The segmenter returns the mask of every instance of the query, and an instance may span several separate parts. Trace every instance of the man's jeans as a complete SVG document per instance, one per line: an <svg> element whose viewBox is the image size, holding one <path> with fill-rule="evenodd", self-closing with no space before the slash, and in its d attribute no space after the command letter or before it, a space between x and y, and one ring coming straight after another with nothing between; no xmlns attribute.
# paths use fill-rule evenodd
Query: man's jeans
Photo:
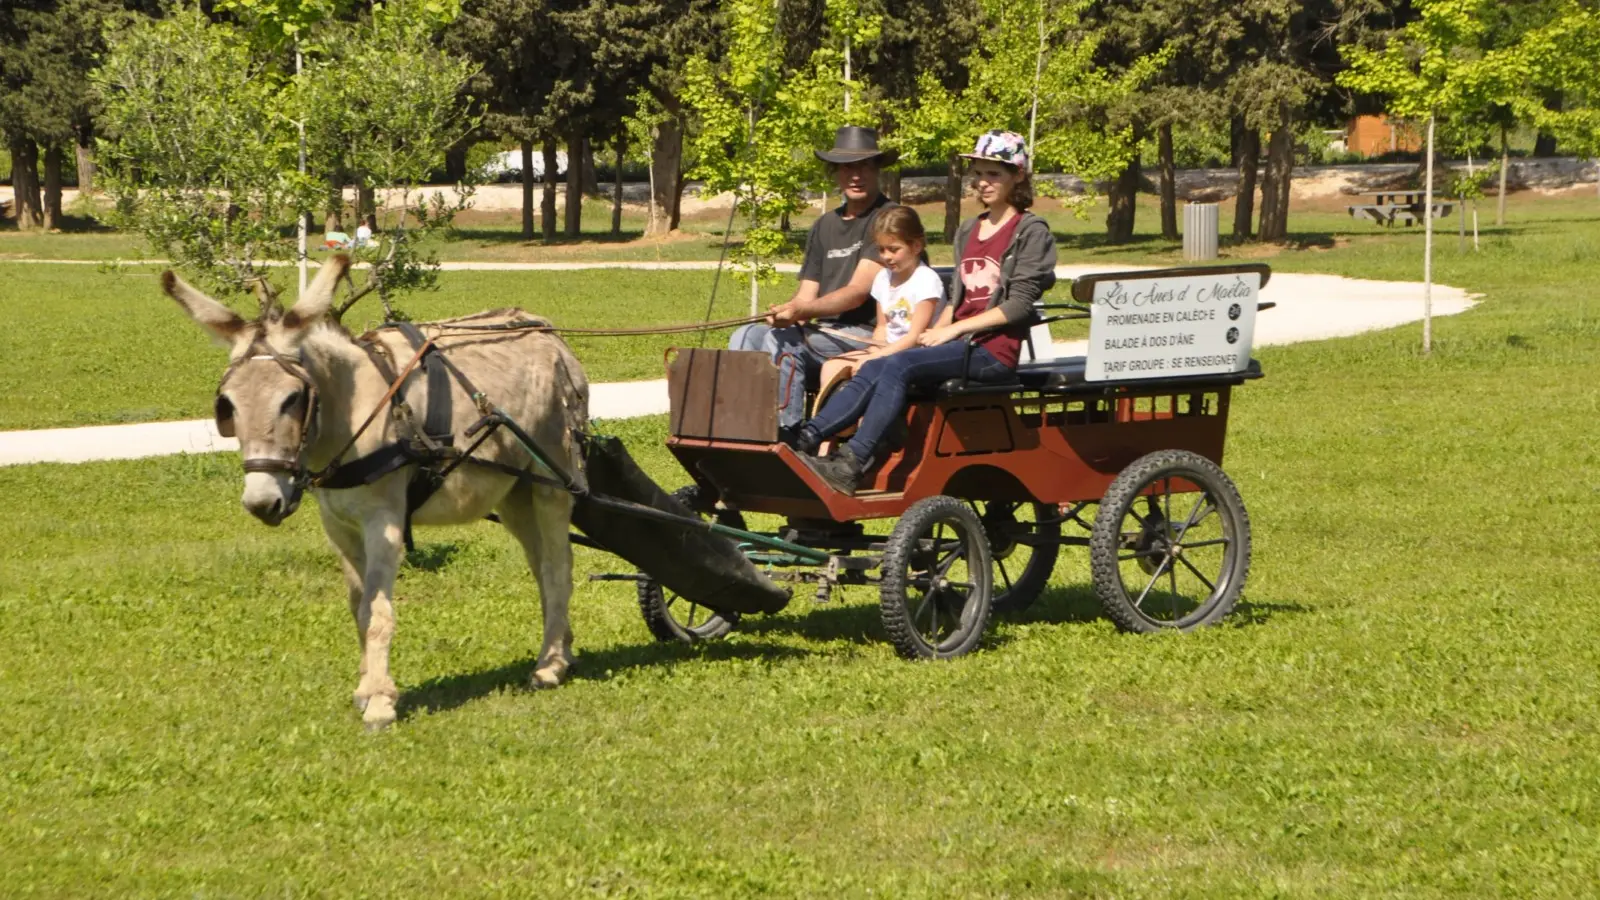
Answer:
<svg viewBox="0 0 1600 900"><path fill-rule="evenodd" d="M764 351L770 355L779 368L779 406L778 425L783 428L795 428L806 418L805 397L807 387L816 388L823 362L846 352L865 349L872 334L872 329L854 325L829 325L830 330L859 336L858 342L822 333L814 327L796 326L773 328L763 323L754 323L740 327L731 336L729 348L733 350Z"/></svg>

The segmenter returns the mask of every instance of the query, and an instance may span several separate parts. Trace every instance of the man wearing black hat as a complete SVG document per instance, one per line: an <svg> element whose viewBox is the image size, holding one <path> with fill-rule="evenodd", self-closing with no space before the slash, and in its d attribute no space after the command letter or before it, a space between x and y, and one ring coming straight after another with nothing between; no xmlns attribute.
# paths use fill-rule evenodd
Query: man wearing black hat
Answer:
<svg viewBox="0 0 1600 900"><path fill-rule="evenodd" d="M779 414L780 438L791 444L805 413L805 386L816 383L823 361L843 353L865 348L875 326L877 308L870 298L871 283L882 267L869 229L878 211L892 203L878 191L879 169L896 161L895 152L879 150L876 130L848 125L838 130L833 148L815 153L831 169L845 202L816 220L809 232L797 290L789 300L768 310L765 322L746 325L732 334L730 349L768 351L778 365L780 378Z"/></svg>

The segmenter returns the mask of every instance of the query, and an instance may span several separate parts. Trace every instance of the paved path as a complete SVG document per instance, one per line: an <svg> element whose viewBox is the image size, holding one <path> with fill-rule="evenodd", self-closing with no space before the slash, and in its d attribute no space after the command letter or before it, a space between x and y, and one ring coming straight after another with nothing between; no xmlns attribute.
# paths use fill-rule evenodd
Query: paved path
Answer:
<svg viewBox="0 0 1600 900"><path fill-rule="evenodd" d="M1273 274L1260 299L1278 303L1277 308L1261 314L1256 326L1255 345L1262 346L1345 336L1420 320L1424 314L1421 283L1365 281L1327 275ZM77 462L186 453L237 451L237 441L218 436L210 419L46 430L0 432L0 465L46 462ZM596 384L591 386L591 417L613 419L663 413L669 408L664 380ZM560 270L594 268L658 269L715 269L714 262L672 263L445 263L446 268L513 271ZM1434 285L1433 315L1450 316L1468 309L1475 301L1462 289ZM1082 355L1087 345L1082 341L1048 344L1047 335L1036 334L1035 346L1051 346L1049 356ZM1118 268L1115 266L1059 266L1057 276L1065 279Z"/></svg>

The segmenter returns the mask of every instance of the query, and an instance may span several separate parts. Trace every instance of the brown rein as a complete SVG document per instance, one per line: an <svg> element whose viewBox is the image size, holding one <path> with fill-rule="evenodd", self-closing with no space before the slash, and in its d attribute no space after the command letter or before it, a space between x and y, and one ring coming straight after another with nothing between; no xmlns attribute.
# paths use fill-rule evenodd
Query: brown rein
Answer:
<svg viewBox="0 0 1600 900"><path fill-rule="evenodd" d="M716 330L762 321L767 317L763 314L689 325L656 326L627 329L591 329L555 326L528 320L490 325L431 325L441 332L442 337L453 331L472 332L532 331L545 333L568 334L596 337L609 336L639 336L687 333Z"/></svg>
<svg viewBox="0 0 1600 900"><path fill-rule="evenodd" d="M327 467L318 472L306 472L306 481L313 485L317 485L339 466L344 456L355 444L358 439L388 405L402 388L407 378L434 345L434 339L430 338L417 350L413 357L394 379L389 388L362 423L334 456Z"/></svg>

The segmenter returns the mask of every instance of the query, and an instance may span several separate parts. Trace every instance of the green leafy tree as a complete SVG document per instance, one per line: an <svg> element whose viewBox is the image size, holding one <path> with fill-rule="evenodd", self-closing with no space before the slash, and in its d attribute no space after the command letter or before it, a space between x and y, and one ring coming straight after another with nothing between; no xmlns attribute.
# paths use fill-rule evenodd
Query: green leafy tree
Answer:
<svg viewBox="0 0 1600 900"><path fill-rule="evenodd" d="M1095 64L1099 38L1080 22L1089 0L981 0L986 19L976 47L967 60L968 86L952 91L932 77L922 78L917 101L899 114L899 144L913 160L945 160L953 153L968 152L982 131L999 128L1030 135L1036 169L1073 173L1090 185L1123 171L1133 151L1134 130L1110 114L1155 74L1165 57L1153 56L1137 60L1118 73ZM1075 200L1079 215L1085 215L1093 191Z"/></svg>
<svg viewBox="0 0 1600 900"><path fill-rule="evenodd" d="M1468 121L1491 104L1514 94L1512 74L1527 68L1526 58L1521 46L1482 52L1482 38L1487 30L1481 13L1486 0L1418 0L1419 17L1405 26L1400 35L1381 50L1356 47L1348 52L1350 68L1338 76L1339 83L1356 91L1386 97L1391 115L1427 122L1425 197L1425 224L1424 277L1425 285L1424 352L1431 351L1431 284L1433 169L1437 120Z"/></svg>
<svg viewBox="0 0 1600 900"><path fill-rule="evenodd" d="M959 222L962 191L960 158L952 151L942 158L927 158L924 153L939 151L939 142L919 141L913 147L901 141L902 125L897 116L914 106L924 79L944 91L958 93L968 84L967 60L972 56L983 21L978 0L869 0L863 3L863 12L880 17L880 37L867 53L858 54L857 68L864 72L868 90L880 111L880 130L887 145L906 151L904 158L912 164L944 165L947 173L944 233L949 240ZM901 166L889 172L887 194L899 201Z"/></svg>
<svg viewBox="0 0 1600 900"><path fill-rule="evenodd" d="M375 246L359 251L372 263L354 297L377 291L386 303L398 291L431 286L435 267L412 250L419 233L447 225L454 207L438 197L421 198L414 187L470 123L457 98L470 70L432 47L430 13L423 5L394 0L355 25L327 22L313 52L298 74L259 39L264 32L213 22L193 7L175 7L164 19L139 22L117 36L93 80L105 107L105 137L100 141L105 185L114 205L107 219L144 236L152 248L219 289L254 290L264 302L276 296L270 264L297 259L297 242L289 230L322 195L329 171L344 167L361 172L378 188L380 225ZM306 147L316 153L302 166L300 125L307 125Z"/></svg>
<svg viewBox="0 0 1600 900"><path fill-rule="evenodd" d="M1560 0L1554 7L1548 20L1525 32L1520 39L1522 69L1508 74L1507 79L1522 75L1534 90L1521 92L1512 114L1528 119L1579 155L1600 159L1600 71L1594 63L1600 56L1600 11L1581 0ZM1547 104L1532 102L1529 94L1547 93L1554 86L1560 86L1565 101L1561 110L1551 110Z"/></svg>
<svg viewBox="0 0 1600 900"><path fill-rule="evenodd" d="M779 227L785 216L804 208L803 191L818 184L820 172L811 152L849 118L875 122L874 113L863 103L846 115L842 102L847 90L860 94L860 84L843 77L843 43L848 37L859 46L876 35L876 21L858 14L851 0L828 0L829 35L800 70L785 73L776 7L764 0L729 0L726 10L728 48L718 63L703 54L688 60L684 101L696 113L699 129L692 146L699 161L693 173L704 180L706 193L733 192L737 211L747 218L745 240L733 257L751 273L753 304L756 283L773 279L772 261L793 250L787 233Z"/></svg>
<svg viewBox="0 0 1600 900"><path fill-rule="evenodd" d="M16 219L20 229L58 229L63 221L62 193L69 156L77 149L80 190L92 187L92 159L87 150L94 132L98 111L95 95L83 89L83 81L104 48L103 31L140 12L140 3L125 4L119 0L16 0L0 5L0 126L15 164ZM42 184L38 173L41 161L44 169Z"/></svg>

